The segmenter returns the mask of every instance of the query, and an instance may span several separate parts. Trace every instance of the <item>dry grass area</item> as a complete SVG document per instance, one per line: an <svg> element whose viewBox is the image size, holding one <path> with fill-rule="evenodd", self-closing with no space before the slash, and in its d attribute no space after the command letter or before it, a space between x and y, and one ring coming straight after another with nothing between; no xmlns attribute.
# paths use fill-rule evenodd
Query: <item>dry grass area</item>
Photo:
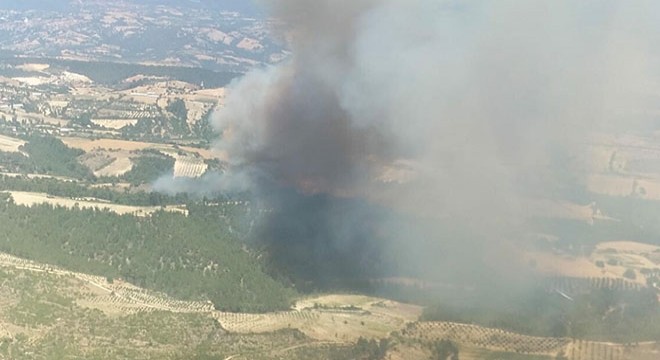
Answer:
<svg viewBox="0 0 660 360"><path fill-rule="evenodd" d="M364 296L344 295L327 295L319 297L305 299L298 302L292 311L266 314L242 314L217 312L214 315L225 329L233 332L244 333L254 333L267 332L289 328L297 328L311 338L320 341L356 341L359 337L376 338L386 338L391 332L401 330L409 323L416 320L421 313L421 307L403 304L392 301Z"/></svg>
<svg viewBox="0 0 660 360"><path fill-rule="evenodd" d="M151 84L131 88L131 89L117 92L123 99L132 101L146 105L155 105L163 109L167 107L170 102L176 99L180 99L184 101L187 111L187 122L192 125L203 119L204 116L216 106L223 103L225 95L225 88L202 89L198 86L180 81L162 81Z"/></svg>
<svg viewBox="0 0 660 360"><path fill-rule="evenodd" d="M211 303L202 301L181 301L173 299L164 294L146 290L120 280L109 281L102 277L78 273L0 253L0 266L60 275L75 279L79 282L78 292L81 294L76 301L79 305L100 310L109 315L122 315L163 310L173 312L196 313L206 313L218 320L223 327L231 332L244 333L266 333L281 329L298 328L313 339L323 341L353 341L361 336L366 337L380 338L389 336L390 332L401 330L409 323L416 320L422 312L420 307L364 296L338 295L330 295L300 300L292 311L262 314L226 313L215 311Z"/></svg>
<svg viewBox="0 0 660 360"><path fill-rule="evenodd" d="M38 86L51 83L53 81L52 78L48 77L36 76L32 76L34 77L14 77L13 79L21 83L26 84L32 86Z"/></svg>
<svg viewBox="0 0 660 360"><path fill-rule="evenodd" d="M576 340L572 339L528 336L494 328L448 322L417 322L421 308L392 301L364 296L352 295L326 295L299 300L291 311L264 314L226 313L215 311L209 302L197 301L179 301L161 293L145 290L120 280L109 281L102 277L78 273L0 253L0 267L47 274L53 279L57 278L70 295L74 296L76 305L101 311L112 318L123 319L130 315L165 312L169 313L198 314L216 319L222 327L232 333L268 337L276 330L297 328L310 338L298 344L292 344L275 349L265 348L272 356L276 350L278 358L284 358L298 349L328 346L354 343L360 336L375 339L392 336L392 345L385 357L390 360L427 359L431 356L429 344L442 339L450 340L459 346L461 359L467 360L486 359L548 360L562 357L571 360L649 360L658 358L658 343L620 344ZM39 328L22 328L6 322L0 322L0 335L4 334L11 338L14 333L29 333L31 337L37 339L41 336ZM15 305L20 299L1 289L0 305L7 309ZM238 351L228 358L249 359L250 355ZM261 350L258 354L267 354Z"/></svg>
<svg viewBox="0 0 660 360"><path fill-rule="evenodd" d="M612 272L607 269L599 268L589 257L581 257L545 252L530 252L525 255L528 262L534 262L536 270L540 273L549 276L557 276L583 278L598 277L606 277L617 278L622 275Z"/></svg>
<svg viewBox="0 0 660 360"><path fill-rule="evenodd" d="M660 138L655 134L648 136L599 134L594 137L587 151L587 162L589 174L586 179L587 188L594 193L616 196L635 196L646 199L660 200Z"/></svg>
<svg viewBox="0 0 660 360"><path fill-rule="evenodd" d="M420 322L412 324L402 332L402 336L430 341L448 339L457 343L493 350L518 353L555 356L562 352L570 342L570 340L561 338L551 338L527 336L499 329L488 328L475 325L446 322Z"/></svg>
<svg viewBox="0 0 660 360"><path fill-rule="evenodd" d="M16 204L29 207L40 204L48 204L54 206L59 206L69 208L92 209L107 210L122 215L149 216L158 211L165 211L187 215L187 208L180 206L168 206L160 207L134 206L113 204L103 200L84 198L86 199L79 199L59 197L52 196L44 193L38 193L14 191L5 192L11 194L12 198Z"/></svg>
<svg viewBox="0 0 660 360"><path fill-rule="evenodd" d="M652 200L660 200L660 178L629 176L618 174L590 174L587 179L587 187L589 191L599 194L614 196L635 196Z"/></svg>
<svg viewBox="0 0 660 360"><path fill-rule="evenodd" d="M101 277L78 274L75 277L81 281L88 291L75 302L79 305L88 308L99 310L110 316L124 316L130 314L158 311L167 311L177 313L211 313L214 307L211 303L200 301L184 301L173 299L165 294L146 290L120 280L114 280L111 284Z"/></svg>
<svg viewBox="0 0 660 360"><path fill-rule="evenodd" d="M226 93L225 88L212 88L210 89L203 89L194 91L193 94L199 101L206 100L211 100L220 101L225 98Z"/></svg>
<svg viewBox="0 0 660 360"><path fill-rule="evenodd" d="M81 306L100 310L110 316L121 316L143 312L164 311L191 313L204 313L216 319L225 330L237 333L268 333L279 329L297 328L315 341L340 342L353 342L361 336L369 338L383 338L389 336L391 332L402 330L421 315L421 307L398 303L393 301L363 296L341 295L329 295L300 300L291 311L264 314L226 313L215 311L211 303L202 301L181 301L173 299L164 294L146 290L120 280L109 281L102 277L78 273L0 253L0 266L59 275L76 280L78 285L76 303Z"/></svg>
<svg viewBox="0 0 660 360"><path fill-rule="evenodd" d="M263 46L258 40L245 37L247 38L242 39L237 45L237 47L246 50L250 50L252 51L261 49Z"/></svg>
<svg viewBox="0 0 660 360"><path fill-rule="evenodd" d="M591 256L591 261L595 262L599 261L605 264L604 269L609 272L622 277L626 271L634 271L635 275L634 281L641 284L646 284L646 280L645 271L652 270L656 272L660 272L660 247L652 245L639 243L630 241L601 242Z"/></svg>
<svg viewBox="0 0 660 360"><path fill-rule="evenodd" d="M76 86L71 88L71 95L74 95L76 99L82 99L102 101L107 101L116 96L113 91L114 90L96 84L92 85L83 84L79 84Z"/></svg>
<svg viewBox="0 0 660 360"><path fill-rule="evenodd" d="M86 152L90 152L94 150L114 150L135 151L151 149L167 152L175 152L182 151L202 157L204 159L214 159L218 156L212 150L206 149L202 149L184 146L175 147L174 145L143 142L104 138L100 139L94 139L74 137L61 137L60 139L69 147L80 149Z"/></svg>
<svg viewBox="0 0 660 360"><path fill-rule="evenodd" d="M458 344L460 351L460 358L465 360L498 359L539 359L598 360L647 360L660 358L658 343L621 344L560 338L533 337L510 332L499 329L489 328L474 325L445 322L421 322L412 324L402 334L402 338L412 338L423 344L442 339L448 339ZM430 355L428 349L414 345L405 346L393 352L392 359L410 359L404 355L418 353L414 358L423 359ZM422 356L426 349L426 357Z"/></svg>
<svg viewBox="0 0 660 360"><path fill-rule="evenodd" d="M95 176L120 176L131 170L134 164L132 159L139 156L128 150L121 150L117 148L93 148L80 157L79 161L93 172ZM175 159L174 168L174 177L180 177L196 178L203 175L207 171L208 166L203 157L196 152L195 153L185 152L167 145L148 144L150 146L143 149L151 149L160 151L164 155L170 156ZM129 149L134 147L128 146Z"/></svg>
<svg viewBox="0 0 660 360"><path fill-rule="evenodd" d="M129 151L144 150L156 146L157 144L124 140L112 139L95 139L71 137L61 137L60 139L69 147L80 149L86 152L89 152L96 149L116 149Z"/></svg>
<svg viewBox="0 0 660 360"><path fill-rule="evenodd" d="M49 68L50 66L49 64L29 63L24 63L26 64L21 64L16 66L16 68L27 72L41 72Z"/></svg>
<svg viewBox="0 0 660 360"><path fill-rule="evenodd" d="M20 109L17 109L13 111L8 108L3 108L5 109L0 109L0 115L4 115L7 119L11 119L15 114L17 122L23 122L37 124L42 122L47 124L59 126L64 128L68 124L68 120L54 118L52 117L34 113L28 113Z"/></svg>
<svg viewBox="0 0 660 360"><path fill-rule="evenodd" d="M79 157L79 161L93 172L95 176L120 176L131 170L133 167L132 155L130 151L120 150L105 150L95 149Z"/></svg>
<svg viewBox="0 0 660 360"><path fill-rule="evenodd" d="M203 119L203 118L208 112L212 110L216 103L213 103L198 101L196 96L192 95L187 95L184 99L185 104L188 111L187 116L187 123L191 125L194 124Z"/></svg>
<svg viewBox="0 0 660 360"><path fill-rule="evenodd" d="M641 254L657 252L660 252L660 246L653 245L630 241L612 241L610 242L604 242L597 245L597 251L601 251L614 250L618 252Z"/></svg>
<svg viewBox="0 0 660 360"><path fill-rule="evenodd" d="M109 129L119 130L125 127L130 126L134 126L138 123L139 119L92 119L91 122L96 125Z"/></svg>
<svg viewBox="0 0 660 360"><path fill-rule="evenodd" d="M129 157L116 157L111 163L104 167L98 170L94 171L94 176L120 176L130 171L133 167L133 163Z"/></svg>
<svg viewBox="0 0 660 360"><path fill-rule="evenodd" d="M0 252L0 267L9 267L36 272L41 272L58 275L77 280L74 284L79 295L76 301L81 306L98 309L109 315L125 315L140 312L162 311L194 313L199 312L213 312L213 305L207 302L183 301L173 299L164 294L143 289L121 280L109 281L103 277L74 272L24 259Z"/></svg>
<svg viewBox="0 0 660 360"><path fill-rule="evenodd" d="M559 276L575 278L602 278L619 279L643 285L647 284L644 272L650 270L660 271L660 247L631 241L614 241L599 243L590 256L576 256L558 253L542 252L529 252L525 255L527 262L533 262L537 271L548 276ZM634 271L635 275L633 279L624 276L625 271Z"/></svg>
<svg viewBox="0 0 660 360"><path fill-rule="evenodd" d="M581 205L567 201L547 199L525 199L522 204L525 216L577 220L593 224L594 220L610 220L615 221L617 220L603 214L594 203L586 205Z"/></svg>
<svg viewBox="0 0 660 360"><path fill-rule="evenodd" d="M22 140L8 136L0 135L0 151L9 152L20 152L20 147L26 144L26 142Z"/></svg>
<svg viewBox="0 0 660 360"><path fill-rule="evenodd" d="M616 196L629 196L633 191L633 185L634 179L627 177L618 175L606 174L590 174L587 179L587 187L590 191L595 193Z"/></svg>

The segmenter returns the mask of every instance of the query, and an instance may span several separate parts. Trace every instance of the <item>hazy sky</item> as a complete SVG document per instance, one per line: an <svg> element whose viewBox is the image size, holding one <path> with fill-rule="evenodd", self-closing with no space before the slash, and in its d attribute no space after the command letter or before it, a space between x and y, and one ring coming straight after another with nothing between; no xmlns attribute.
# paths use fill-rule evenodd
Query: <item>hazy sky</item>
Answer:
<svg viewBox="0 0 660 360"><path fill-rule="evenodd" d="M194 7L196 8L201 7L218 11L238 11L245 15L254 15L263 12L262 7L256 6L254 1L248 0L123 0L124 2L129 3L149 5L166 5L187 8ZM72 10L81 4L85 4L86 0L2 0L0 3L0 9L29 10L56 11L67 11Z"/></svg>

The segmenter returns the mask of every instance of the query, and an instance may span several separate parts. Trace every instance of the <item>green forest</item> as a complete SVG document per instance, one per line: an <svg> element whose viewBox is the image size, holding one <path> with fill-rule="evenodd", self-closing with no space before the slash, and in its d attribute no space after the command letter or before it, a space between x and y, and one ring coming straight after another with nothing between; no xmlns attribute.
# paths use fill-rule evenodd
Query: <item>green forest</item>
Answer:
<svg viewBox="0 0 660 360"><path fill-rule="evenodd" d="M93 177L91 171L77 161L77 157L83 154L83 151L67 147L62 141L52 136L31 135L24 138L28 142L20 148L23 153L16 153L0 152L0 161L6 170L13 172L30 173L35 173L64 176L74 178L89 179Z"/></svg>
<svg viewBox="0 0 660 360"><path fill-rule="evenodd" d="M117 215L108 211L72 210L44 205L29 208L15 205L8 194L3 194L0 209L0 226L3 230L0 240L0 251L52 265L64 266L68 269L113 278L121 278L142 287L161 291L181 299L206 299L212 301L217 309L231 311L263 312L288 309L296 292L271 277L264 271L256 253L240 242L232 227L231 205L211 212L202 211L203 207L192 208L189 216L160 212L150 217L141 218Z"/></svg>
<svg viewBox="0 0 660 360"><path fill-rule="evenodd" d="M30 135L23 138L28 142L20 148L21 152L0 152L0 163L5 170L12 173L33 174L41 174L66 177L91 183L124 181L134 185L138 185L152 182L164 175L173 174L175 160L170 156L165 155L160 152L145 150L135 160L135 164L131 170L119 177L95 177L92 172L78 161L78 157L85 153L81 150L67 147L61 140L52 136ZM78 189L81 193L86 191L80 185Z"/></svg>
<svg viewBox="0 0 660 360"><path fill-rule="evenodd" d="M150 183L156 180L160 177L168 174L173 177L173 171L175 160L171 157L162 155L159 153L137 158L133 168L125 174L120 177L121 180L125 180L133 185L138 185L144 183Z"/></svg>

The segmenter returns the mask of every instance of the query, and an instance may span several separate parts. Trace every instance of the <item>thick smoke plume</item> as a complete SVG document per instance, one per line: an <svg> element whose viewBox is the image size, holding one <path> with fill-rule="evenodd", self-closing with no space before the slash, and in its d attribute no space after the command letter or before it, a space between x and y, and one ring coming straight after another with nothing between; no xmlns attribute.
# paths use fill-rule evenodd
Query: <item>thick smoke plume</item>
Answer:
<svg viewBox="0 0 660 360"><path fill-rule="evenodd" d="M262 223L260 237L274 245L293 269L315 276L367 276L405 274L437 279L461 273L466 280L490 276L512 280L521 277L516 255L526 231L524 198L533 197L557 197L578 184L584 163L577 154L593 132L648 126L650 117L645 111L656 92L655 54L651 46L658 41L658 6L653 2L582 1L280 0L271 3L272 14L287 24L280 37L290 40L293 57L279 66L255 70L231 85L225 107L217 112L214 122L223 135L215 145L227 154L230 165L226 174L218 180L217 187L246 187L274 212Z"/></svg>

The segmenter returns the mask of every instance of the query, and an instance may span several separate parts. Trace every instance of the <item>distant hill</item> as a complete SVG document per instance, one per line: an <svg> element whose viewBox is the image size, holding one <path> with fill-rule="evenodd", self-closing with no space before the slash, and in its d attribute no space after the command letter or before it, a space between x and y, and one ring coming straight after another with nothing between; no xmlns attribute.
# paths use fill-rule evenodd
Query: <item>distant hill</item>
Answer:
<svg viewBox="0 0 660 360"><path fill-rule="evenodd" d="M130 77L138 75L166 77L173 80L178 80L193 84L199 84L203 82L209 88L226 86L235 78L242 75L238 72L226 71L215 71L198 67L171 66L157 65L147 65L113 62L69 60L49 58L15 57L10 55L4 56L0 55L0 63L7 63L15 66L28 62L46 63L57 68L84 75L96 82L103 84L116 84ZM16 76L25 74L18 69L12 74L5 70L5 75Z"/></svg>
<svg viewBox="0 0 660 360"><path fill-rule="evenodd" d="M200 8L204 8L212 10L227 11L234 11L239 12L245 15L249 15L253 16L262 13L262 8L258 5L256 1L250 0L189 0L185 1L177 0L134 0L133 3L145 4L166 5L179 7Z"/></svg>
<svg viewBox="0 0 660 360"><path fill-rule="evenodd" d="M253 1L249 0L172 0L132 0L131 2L135 4L154 5L165 5L183 8L200 8L218 11L235 11L247 15L254 16L262 13L259 6ZM84 6L84 1L68 0L52 0L48 1L38 0L23 0L19 1L13 1L9 2L5 1L0 2L0 9L23 10L56 11L69 11L83 4Z"/></svg>

